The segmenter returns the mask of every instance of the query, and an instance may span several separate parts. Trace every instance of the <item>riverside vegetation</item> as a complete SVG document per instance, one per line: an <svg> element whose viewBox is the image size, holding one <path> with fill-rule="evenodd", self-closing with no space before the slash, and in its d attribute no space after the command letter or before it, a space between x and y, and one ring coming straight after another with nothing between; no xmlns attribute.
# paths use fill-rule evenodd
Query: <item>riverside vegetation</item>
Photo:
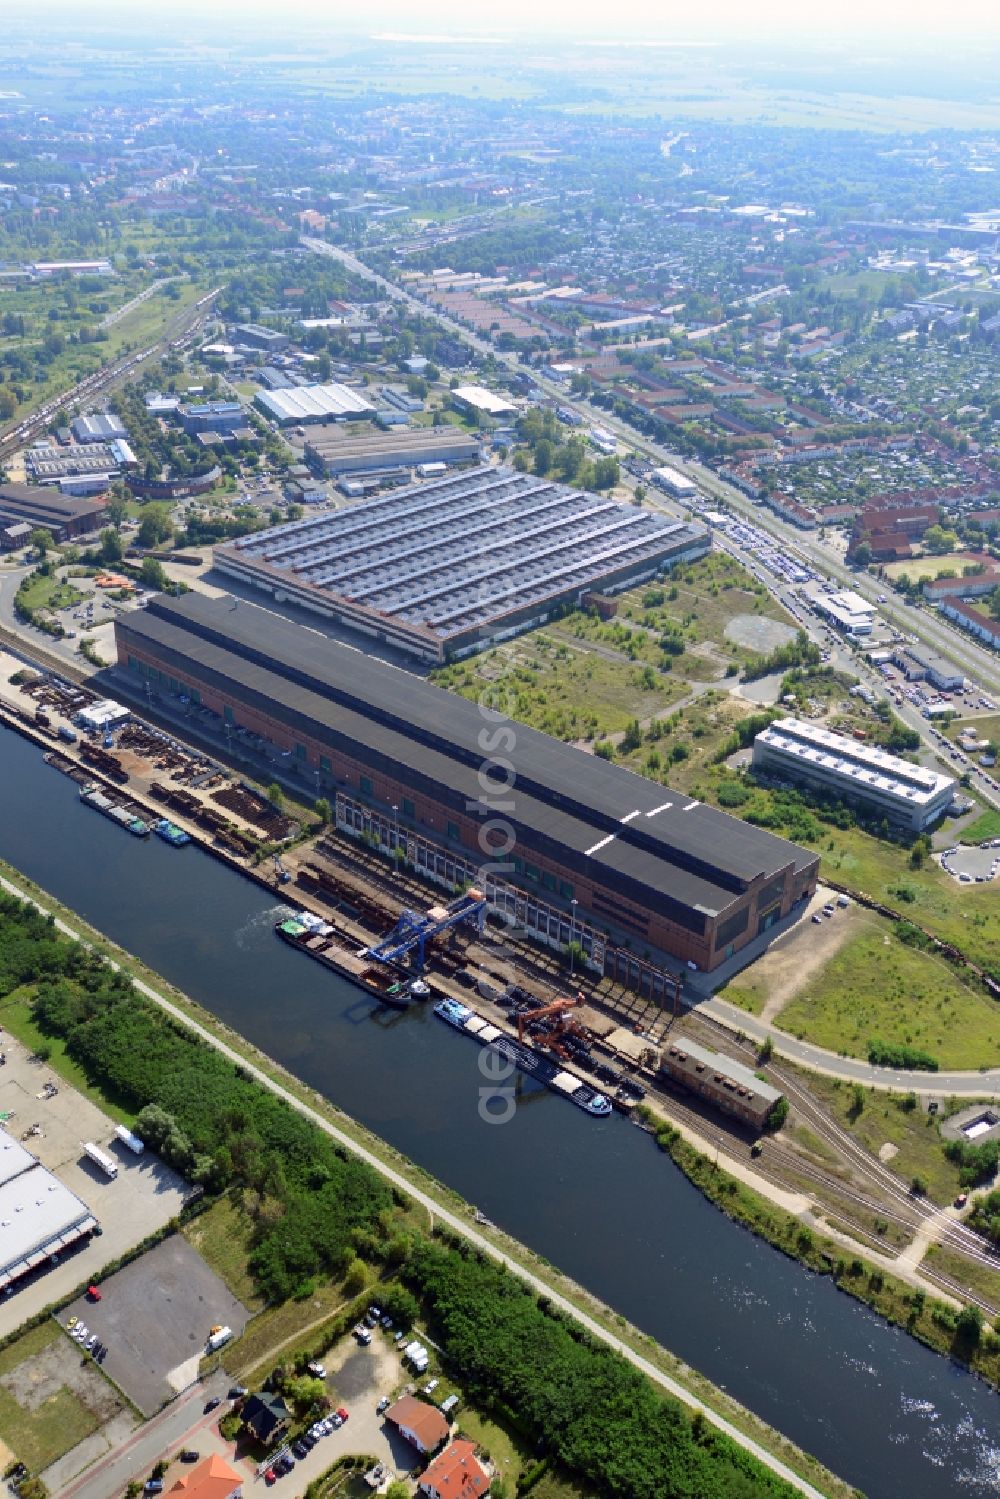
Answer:
<svg viewBox="0 0 1000 1499"><path fill-rule="evenodd" d="M250 1272L261 1298L272 1303L309 1293L319 1276L344 1275L358 1256L410 1286L451 1363L475 1400L512 1420L529 1442L545 1440L552 1457L610 1499L745 1499L792 1495L791 1487L696 1413L691 1417L679 1401L660 1394L633 1366L470 1247L414 1231L403 1195L235 1065L147 1000L96 952L59 935L52 919L10 896L0 897L0 999L28 997L39 1031L56 1038L96 1088L138 1116L136 1128L165 1159L216 1196L225 1194L248 1228Z"/></svg>

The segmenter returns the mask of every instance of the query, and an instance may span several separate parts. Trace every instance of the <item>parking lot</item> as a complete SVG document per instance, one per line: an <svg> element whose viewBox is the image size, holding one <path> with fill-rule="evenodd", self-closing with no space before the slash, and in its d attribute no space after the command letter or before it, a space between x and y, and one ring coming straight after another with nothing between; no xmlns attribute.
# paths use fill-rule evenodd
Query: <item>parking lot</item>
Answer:
<svg viewBox="0 0 1000 1499"><path fill-rule="evenodd" d="M25 1136L24 1145L86 1204L101 1225L102 1233L52 1265L44 1266L24 1280L0 1305L0 1338L9 1333L28 1318L97 1275L103 1267L177 1215L187 1192L184 1181L149 1152L140 1158L112 1143L114 1124L102 1111L56 1076L47 1065L31 1058L26 1048L4 1032L0 1044L7 1061L0 1069L0 1113L9 1114L5 1128L17 1138ZM81 1154L84 1141L94 1142L117 1160L118 1176L112 1181ZM58 1090L50 1097L40 1097L50 1081ZM36 1124L41 1133L27 1136Z"/></svg>
<svg viewBox="0 0 1000 1499"><path fill-rule="evenodd" d="M147 1416L194 1379L212 1325L228 1325L238 1337L251 1315L181 1235L174 1235L100 1284L101 1300L96 1304L82 1296L63 1312L63 1324L74 1314L109 1348L102 1368Z"/></svg>
<svg viewBox="0 0 1000 1499"><path fill-rule="evenodd" d="M414 1470L420 1463L420 1456L376 1410L382 1396L398 1397L409 1386L396 1346L387 1335L378 1334L368 1348L358 1346L349 1335L325 1356L328 1392L335 1405L344 1405L349 1411L348 1423L321 1439L281 1482L291 1497L300 1494L340 1456L348 1453L370 1455L386 1466L392 1474L401 1477Z"/></svg>

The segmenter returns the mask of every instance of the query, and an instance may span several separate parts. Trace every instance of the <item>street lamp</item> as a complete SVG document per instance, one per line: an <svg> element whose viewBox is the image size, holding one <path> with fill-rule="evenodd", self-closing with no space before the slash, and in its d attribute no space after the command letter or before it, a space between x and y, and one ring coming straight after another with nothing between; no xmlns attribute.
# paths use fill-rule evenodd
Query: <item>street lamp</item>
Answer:
<svg viewBox="0 0 1000 1499"><path fill-rule="evenodd" d="M393 821L392 838L392 845L394 876L398 875L398 838L399 834L398 823L398 804L392 804Z"/></svg>
<svg viewBox="0 0 1000 1499"><path fill-rule="evenodd" d="M571 909L570 940L570 975L572 979L575 954L575 941L576 909L578 902L576 898L571 898Z"/></svg>

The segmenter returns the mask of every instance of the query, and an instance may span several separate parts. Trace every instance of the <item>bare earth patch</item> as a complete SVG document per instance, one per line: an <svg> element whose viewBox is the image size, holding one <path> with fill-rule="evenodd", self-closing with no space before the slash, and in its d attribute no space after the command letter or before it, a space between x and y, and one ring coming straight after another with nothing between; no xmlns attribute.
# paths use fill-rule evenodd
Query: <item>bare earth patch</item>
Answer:
<svg viewBox="0 0 1000 1499"><path fill-rule="evenodd" d="M724 636L734 644L761 654L766 654L795 639L797 631L794 627L762 615L743 613L732 617L725 625Z"/></svg>

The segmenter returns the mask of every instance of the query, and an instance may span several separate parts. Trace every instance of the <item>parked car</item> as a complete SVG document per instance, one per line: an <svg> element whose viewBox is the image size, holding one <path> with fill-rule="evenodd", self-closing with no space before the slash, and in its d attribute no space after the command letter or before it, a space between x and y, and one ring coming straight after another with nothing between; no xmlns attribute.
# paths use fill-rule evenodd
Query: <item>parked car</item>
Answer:
<svg viewBox="0 0 1000 1499"><path fill-rule="evenodd" d="M957 1208L964 1208L968 1201L968 1193L963 1191L956 1198L953 1205Z"/></svg>
<svg viewBox="0 0 1000 1499"><path fill-rule="evenodd" d="M344 1407L342 1406L337 1409L336 1414L340 1419L342 1423L347 1421L349 1418L349 1411Z"/></svg>
<svg viewBox="0 0 1000 1499"><path fill-rule="evenodd" d="M88 1286L86 1294L88 1299L93 1302L98 1302L102 1300L102 1291L95 1285Z"/></svg>
<svg viewBox="0 0 1000 1499"><path fill-rule="evenodd" d="M388 1408L391 1403L391 1398L387 1396L383 1396L379 1401L376 1408L377 1414L381 1415Z"/></svg>
<svg viewBox="0 0 1000 1499"><path fill-rule="evenodd" d="M198 1461L200 1457L199 1451L192 1449L185 1449L180 1454L180 1461L186 1463L193 1463Z"/></svg>
<svg viewBox="0 0 1000 1499"><path fill-rule="evenodd" d="M212 1412L221 1405L221 1397L211 1397L206 1403L204 1407L204 1413L206 1414Z"/></svg>
<svg viewBox="0 0 1000 1499"><path fill-rule="evenodd" d="M156 1478L146 1482L144 1486L144 1492L150 1494L156 1494L162 1492L164 1488L164 1484L162 1479Z"/></svg>

